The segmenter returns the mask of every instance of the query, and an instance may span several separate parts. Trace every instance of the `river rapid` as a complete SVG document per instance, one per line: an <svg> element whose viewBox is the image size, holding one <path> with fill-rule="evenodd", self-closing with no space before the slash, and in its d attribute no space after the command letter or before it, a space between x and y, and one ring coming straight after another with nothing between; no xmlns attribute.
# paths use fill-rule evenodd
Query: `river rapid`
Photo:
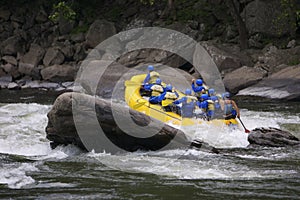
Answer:
<svg viewBox="0 0 300 200"><path fill-rule="evenodd" d="M53 94L45 91L28 91L18 92L1 90L0 95L0 199L160 199L300 199L300 148L248 148L247 134L242 130L226 130L221 131L208 127L198 127L194 130L189 130L197 133L197 137L216 147L225 149L219 154L194 149L184 150L180 149L152 152L138 152L115 155L104 153L84 152L72 145L57 148L52 150L46 137L45 128L47 124L47 115L57 94ZM274 127L288 130L300 138L300 106L298 102L282 102L248 98L241 98L236 100L242 109L241 113L244 124L251 130L257 127Z"/></svg>

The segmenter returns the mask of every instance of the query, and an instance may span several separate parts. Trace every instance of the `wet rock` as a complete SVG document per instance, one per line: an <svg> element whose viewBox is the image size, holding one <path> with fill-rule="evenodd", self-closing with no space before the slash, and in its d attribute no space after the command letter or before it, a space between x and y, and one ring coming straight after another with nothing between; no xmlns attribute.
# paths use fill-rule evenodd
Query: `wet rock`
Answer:
<svg viewBox="0 0 300 200"><path fill-rule="evenodd" d="M26 75L32 75L33 73L34 67L35 69L42 60L45 53L45 51L43 48L36 44L32 44L28 53L25 54L21 59L19 63L19 72Z"/></svg>
<svg viewBox="0 0 300 200"><path fill-rule="evenodd" d="M223 47L218 46L212 42L201 42L201 44L206 50L210 55L217 66L221 74L225 74L239 68L243 65L252 66L252 62L250 61L251 59L246 55L241 54L243 53L238 53L240 49L236 48L238 49L232 48L234 47L229 48L224 45Z"/></svg>
<svg viewBox="0 0 300 200"><path fill-rule="evenodd" d="M79 33L77 34L73 34L71 35L71 39L73 42L80 43L84 41L85 39L85 35L83 33Z"/></svg>
<svg viewBox="0 0 300 200"><path fill-rule="evenodd" d="M94 60L87 62L87 64L83 63L81 70L85 70L81 73L77 74L78 78L77 80L86 91L91 95L97 95L103 98L110 98L114 95L117 95L113 97L118 99L124 97L124 85L116 86L120 80L129 80L133 74L129 72L130 69L124 66L117 63L114 63L110 65L110 61L98 60Z"/></svg>
<svg viewBox="0 0 300 200"><path fill-rule="evenodd" d="M276 99L295 100L299 100L300 98L300 65L295 65L297 66L292 66L285 68L274 74L264 79L255 85L252 86L243 90L239 91L238 95L248 95L259 96Z"/></svg>
<svg viewBox="0 0 300 200"><path fill-rule="evenodd" d="M17 83L14 82L12 82L8 84L7 88L10 90L16 90L21 89L21 85L20 87Z"/></svg>
<svg viewBox="0 0 300 200"><path fill-rule="evenodd" d="M45 66L50 66L55 64L59 64L63 63L65 58L64 55L58 47L50 47L47 51L44 57L43 62Z"/></svg>
<svg viewBox="0 0 300 200"><path fill-rule="evenodd" d="M296 45L296 40L292 40L290 41L289 41L288 45L287 43L287 48L294 48Z"/></svg>
<svg viewBox="0 0 300 200"><path fill-rule="evenodd" d="M3 75L5 76L0 76L0 81L7 82L12 82L12 76L10 75Z"/></svg>
<svg viewBox="0 0 300 200"><path fill-rule="evenodd" d="M43 80L47 80L55 82L72 81L74 80L74 78L76 71L74 67L69 65L53 65L49 67L47 67L41 70L41 73Z"/></svg>
<svg viewBox="0 0 300 200"><path fill-rule="evenodd" d="M48 21L48 15L44 9L40 9L40 10L36 16L35 19L37 23L42 23Z"/></svg>
<svg viewBox="0 0 300 200"><path fill-rule="evenodd" d="M69 34L72 30L74 26L75 22L76 21L66 19L62 17L62 18L59 19L59 31L61 35Z"/></svg>
<svg viewBox="0 0 300 200"><path fill-rule="evenodd" d="M228 91L232 93L236 93L241 89L248 87L257 83L261 80L263 79L263 78L266 74L264 71L250 67L244 66L243 67L233 71L225 75L224 80L224 84Z"/></svg>
<svg viewBox="0 0 300 200"><path fill-rule="evenodd" d="M163 123L143 114L125 107L120 104L114 104L113 108L111 101L100 99L96 99L92 96L76 93L64 93L57 98L51 110L48 114L48 124L46 128L47 137L51 142L51 146L74 144L86 150L98 152L109 152L114 153L121 151L129 152L140 150L158 150L162 148L182 148L189 147L191 143L188 141L183 132ZM144 131L142 133L144 137L139 137L127 133L126 128L116 122L115 116L125 119L129 119L131 123L133 123ZM127 130L134 134L134 127ZM77 132L84 129L84 133ZM153 135L153 130L156 130L156 134ZM112 108L114 113L114 116L112 112ZM104 133L101 132L100 127ZM92 117L95 116L96 120ZM72 108L72 103L74 104Z"/></svg>
<svg viewBox="0 0 300 200"><path fill-rule="evenodd" d="M248 140L250 144L251 145L269 147L284 147L289 146L300 145L300 143L299 139L290 133L276 128L257 128L253 130L249 133Z"/></svg>
<svg viewBox="0 0 300 200"><path fill-rule="evenodd" d="M20 53L24 53L25 51L25 42L20 36L16 35L17 36L12 36L6 39L6 40L2 42L1 47L1 51L3 55L17 55L18 51Z"/></svg>
<svg viewBox="0 0 300 200"><path fill-rule="evenodd" d="M278 19L281 13L280 6L280 1L274 0L264 1L266 0L256 0L248 3L242 14L245 18L245 22L250 33L250 34L261 33L265 35L269 35L271 36L278 37L278 33L282 35L287 34L289 30L289 25L288 18L282 18L275 23L274 24L274 19ZM282 31L278 32L278 27L279 25Z"/></svg>
<svg viewBox="0 0 300 200"><path fill-rule="evenodd" d="M96 20L90 27L87 33L86 38L86 43L88 47L93 48L97 46L100 43L109 37L114 35L115 33L116 35L116 29L113 23L105 20Z"/></svg>
<svg viewBox="0 0 300 200"><path fill-rule="evenodd" d="M16 66L17 65L17 61L15 57L13 56L3 56L1 59L7 63L9 63Z"/></svg>

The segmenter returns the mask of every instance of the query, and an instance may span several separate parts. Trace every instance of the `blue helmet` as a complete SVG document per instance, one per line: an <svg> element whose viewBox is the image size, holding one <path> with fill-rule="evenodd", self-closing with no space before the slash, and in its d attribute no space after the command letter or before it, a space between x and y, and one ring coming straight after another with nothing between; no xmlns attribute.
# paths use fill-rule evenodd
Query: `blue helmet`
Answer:
<svg viewBox="0 0 300 200"><path fill-rule="evenodd" d="M218 99L218 97L216 96L212 96L209 98L213 101L217 101Z"/></svg>
<svg viewBox="0 0 300 200"><path fill-rule="evenodd" d="M196 82L197 85L200 86L204 83L203 82L202 79L197 79Z"/></svg>
<svg viewBox="0 0 300 200"><path fill-rule="evenodd" d="M187 95L191 95L192 93L190 89L186 89L185 94Z"/></svg>
<svg viewBox="0 0 300 200"><path fill-rule="evenodd" d="M161 79L159 78L156 79L156 84L161 84Z"/></svg>
<svg viewBox="0 0 300 200"><path fill-rule="evenodd" d="M167 90L165 91L172 91L172 85L168 84L165 89Z"/></svg>
<svg viewBox="0 0 300 200"><path fill-rule="evenodd" d="M154 69L155 68L151 65L149 65L148 68L149 71L153 71Z"/></svg>
<svg viewBox="0 0 300 200"><path fill-rule="evenodd" d="M201 99L206 100L208 100L209 97L208 94L202 94L201 97Z"/></svg>
<svg viewBox="0 0 300 200"><path fill-rule="evenodd" d="M208 94L211 95L213 95L215 92L216 91L212 88L208 90Z"/></svg>
<svg viewBox="0 0 300 200"><path fill-rule="evenodd" d="M229 98L230 97L230 93L228 92L226 92L222 94L222 99Z"/></svg>

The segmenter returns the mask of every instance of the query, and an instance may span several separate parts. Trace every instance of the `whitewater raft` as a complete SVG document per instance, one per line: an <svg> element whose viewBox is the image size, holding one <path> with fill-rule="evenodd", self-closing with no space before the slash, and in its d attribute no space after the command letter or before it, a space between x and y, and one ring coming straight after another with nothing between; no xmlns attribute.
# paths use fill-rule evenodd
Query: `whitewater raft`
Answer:
<svg viewBox="0 0 300 200"><path fill-rule="evenodd" d="M182 118L179 114L172 112L166 112L161 105L149 103L148 98L142 97L140 91L142 83L146 76L146 74L142 74L133 76L130 80L125 81L125 99L129 107L135 110L145 114L151 117L171 125L182 126L189 126L201 124L205 123L206 124L210 124L215 126L234 125L238 125L237 119L231 119L227 120L223 119L215 119L208 121L201 118ZM179 94L179 98L185 96L181 91L175 90Z"/></svg>

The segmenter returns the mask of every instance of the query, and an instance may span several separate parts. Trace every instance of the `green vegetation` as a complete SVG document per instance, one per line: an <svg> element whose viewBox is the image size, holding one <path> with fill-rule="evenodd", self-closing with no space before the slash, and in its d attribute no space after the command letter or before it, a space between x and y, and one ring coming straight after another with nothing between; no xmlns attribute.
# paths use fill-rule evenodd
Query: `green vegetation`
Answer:
<svg viewBox="0 0 300 200"><path fill-rule="evenodd" d="M61 18L63 18L67 20L75 20L76 12L75 14L74 10L63 1L53 5L53 14L50 15L49 18L51 20L55 22L56 22Z"/></svg>

